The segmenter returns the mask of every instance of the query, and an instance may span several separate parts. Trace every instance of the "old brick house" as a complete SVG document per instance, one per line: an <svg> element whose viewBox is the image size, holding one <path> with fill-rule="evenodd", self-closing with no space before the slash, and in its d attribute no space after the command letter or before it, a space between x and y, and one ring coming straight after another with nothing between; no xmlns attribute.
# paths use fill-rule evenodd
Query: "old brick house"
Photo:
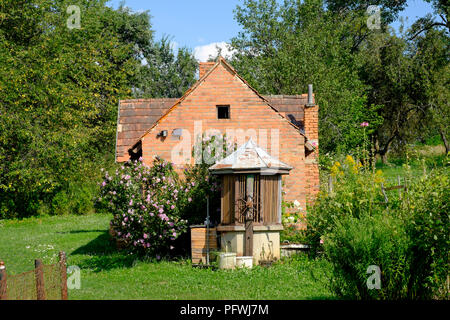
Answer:
<svg viewBox="0 0 450 320"><path fill-rule="evenodd" d="M289 175L283 178L284 184L285 199L289 201L297 200L304 209L306 200L317 192L319 187L318 150L318 107L313 101L312 92L308 103L308 95L261 95L246 82L223 58L219 57L216 62L200 63L199 79L180 99L144 99L120 100L119 107L116 146L116 161L121 162L142 156L145 163L150 164L155 156L177 163L173 158L183 158L193 163L194 159L190 159L192 145L198 135L216 133L220 132L230 138L237 139L238 145L243 144L250 137L267 152L293 167ZM184 166L181 161L177 167ZM182 148L183 143L189 147Z"/></svg>

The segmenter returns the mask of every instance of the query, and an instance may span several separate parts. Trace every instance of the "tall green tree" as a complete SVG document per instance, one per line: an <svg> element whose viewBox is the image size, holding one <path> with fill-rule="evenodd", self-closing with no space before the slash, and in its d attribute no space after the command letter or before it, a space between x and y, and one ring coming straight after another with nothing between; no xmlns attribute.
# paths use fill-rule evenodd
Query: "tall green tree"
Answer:
<svg viewBox="0 0 450 320"><path fill-rule="evenodd" d="M450 119L450 59L449 48L450 38L445 30L434 28L430 28L413 39L411 45L413 49L413 67L417 81L414 92L414 96L416 103L420 106L422 110L426 110L425 117L419 120L423 125L421 132L428 135L439 134L446 149L446 153L450 152L450 147L449 143L450 135L449 127Z"/></svg>
<svg viewBox="0 0 450 320"><path fill-rule="evenodd" d="M55 213L69 211L84 212L92 201L90 188L101 163L112 158L114 143L118 99L131 95L131 86L135 79L143 50L153 42L148 13L135 14L122 7L116 10L107 7L102 0L67 1L63 0L4 0L0 5L0 218L33 214L45 208ZM67 7L76 4L80 9L80 28L68 28L67 21L73 12L67 13Z"/></svg>
<svg viewBox="0 0 450 320"><path fill-rule="evenodd" d="M364 17L350 15L339 17L334 13L325 9L323 1L317 0L300 1L296 0L286 0L282 6L276 0L246 0L243 5L236 8L235 16L243 31L236 37L232 39L232 47L237 51L232 62L241 75L260 92L270 94L298 94L306 92L308 83L314 84L315 98L320 107L319 124L321 150L346 152L352 150L361 144L364 132L360 127L361 122L369 122L369 134L375 129L380 121L375 111L377 107L367 104L365 84L358 78L359 58L354 53L354 40L355 20L362 26Z"/></svg>
<svg viewBox="0 0 450 320"><path fill-rule="evenodd" d="M330 11L343 13L359 11L361 13L367 12L368 6L378 6L380 9L380 13L383 24L388 24L394 21L398 16L399 12L405 9L407 4L407 0L326 0L325 3L327 7Z"/></svg>
<svg viewBox="0 0 450 320"><path fill-rule="evenodd" d="M144 97L163 97L174 98L181 97L185 91L191 87L195 81L195 75L198 64L191 50L185 47L180 48L175 52L169 37L165 36L159 41L154 43L146 49L143 55L143 63L139 66L138 80L134 89L134 96L139 98Z"/></svg>
<svg viewBox="0 0 450 320"><path fill-rule="evenodd" d="M374 135L376 149L383 161L387 163L387 154L393 148L400 151L408 144L422 140L431 135L440 134L448 153L448 132L447 127L450 114L448 101L449 93L449 79L448 66L449 60L448 47L449 39L445 31L432 28L423 32L412 39L408 37L410 30L402 35L398 36L391 31L372 33L362 47L360 53L365 61L360 69L360 77L369 87L368 94L369 102L382 106L378 111L379 115L383 118L383 122Z"/></svg>

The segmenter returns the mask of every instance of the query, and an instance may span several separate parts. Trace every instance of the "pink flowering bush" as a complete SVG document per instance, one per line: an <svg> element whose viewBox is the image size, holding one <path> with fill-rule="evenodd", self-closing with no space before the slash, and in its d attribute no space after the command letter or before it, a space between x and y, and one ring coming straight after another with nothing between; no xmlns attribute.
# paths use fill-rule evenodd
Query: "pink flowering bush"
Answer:
<svg viewBox="0 0 450 320"><path fill-rule="evenodd" d="M206 203L209 196L211 221L218 223L220 218L220 184L217 176L211 175L208 169L211 164L225 156L227 149L213 137L203 137L200 144L196 145L207 161L202 161L198 164L186 167L183 179L179 178L171 163L157 157L149 168L142 160L127 163L117 168L114 174L104 172L103 181L100 182L100 194L95 205L97 209L113 213L114 217L111 223L115 238L120 239L132 250L149 254L157 254L166 253L175 247L175 243L183 244L183 238L176 240L187 231L187 226L194 224L203 224L206 217Z"/></svg>
<svg viewBox="0 0 450 320"><path fill-rule="evenodd" d="M141 161L128 162L116 170L115 174L111 175L105 171L104 179L100 184L100 196L96 204L97 208L107 210L114 214L111 224L116 238L121 240L134 251L149 253L161 253L173 248L174 241L187 230L187 221L181 218L182 207L188 202L189 192L184 192L180 181L171 164L161 159L155 159L152 167L148 167Z"/></svg>

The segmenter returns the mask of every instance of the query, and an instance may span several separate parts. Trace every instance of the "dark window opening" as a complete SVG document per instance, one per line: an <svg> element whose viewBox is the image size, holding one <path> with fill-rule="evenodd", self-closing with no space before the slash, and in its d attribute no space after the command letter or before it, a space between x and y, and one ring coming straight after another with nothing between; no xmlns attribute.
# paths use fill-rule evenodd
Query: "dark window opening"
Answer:
<svg viewBox="0 0 450 320"><path fill-rule="evenodd" d="M230 119L230 106L228 105L224 105L222 106L217 106L217 111L218 119Z"/></svg>

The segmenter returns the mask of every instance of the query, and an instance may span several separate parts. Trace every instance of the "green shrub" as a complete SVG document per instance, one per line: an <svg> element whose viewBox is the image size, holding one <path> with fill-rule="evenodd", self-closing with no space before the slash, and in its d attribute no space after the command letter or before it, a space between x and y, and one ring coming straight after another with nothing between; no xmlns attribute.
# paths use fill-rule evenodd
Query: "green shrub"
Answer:
<svg viewBox="0 0 450 320"><path fill-rule="evenodd" d="M330 192L325 186L319 193L313 206L308 208L306 216L307 230L306 235L311 248L310 252L314 256L321 247L320 241L323 236L333 231L335 226L335 222L343 218L348 216L357 218L364 215L372 215L378 212L386 212L386 208L381 190L381 183L385 182L381 171L374 172L364 167L351 156L347 156L343 163L335 162L331 169L331 176L333 180L333 190ZM391 205L395 206L396 202L392 200Z"/></svg>
<svg viewBox="0 0 450 320"><path fill-rule="evenodd" d="M209 198L210 212L210 220L219 223L220 221L220 183L217 175L211 175L208 169L209 165L202 164L200 165L194 165L188 166L185 170L185 184L190 185L192 201L187 203L182 214L182 217L188 220L192 224L203 224L206 218L207 198Z"/></svg>
<svg viewBox="0 0 450 320"><path fill-rule="evenodd" d="M174 241L182 233L186 231L187 221L180 218L182 210L186 203L191 201L188 187L184 190L172 165L156 157L151 168L140 161L128 162L117 169L114 175L105 172L104 179L100 184L100 196L96 204L98 208L110 211L114 216L111 222L115 237L121 240L132 251L149 254L159 254L164 253L173 248Z"/></svg>
<svg viewBox="0 0 450 320"><path fill-rule="evenodd" d="M409 279L408 249L409 245L409 240L401 220L388 215L365 215L358 218L350 216L337 221L333 231L324 237L324 248L325 254L332 263L333 267L333 278L331 285L334 292L340 296L361 299L401 299L407 297L407 287ZM381 270L381 289L368 289L367 280L370 275L367 271L370 265L377 265Z"/></svg>
<svg viewBox="0 0 450 320"><path fill-rule="evenodd" d="M299 230L295 225L291 225L287 224L289 225L284 225L284 229L281 231L280 235L280 239L282 243L285 242L299 244L305 244L308 242L306 234L305 235L306 231L302 229Z"/></svg>
<svg viewBox="0 0 450 320"><path fill-rule="evenodd" d="M433 171L431 174L423 176L411 186L405 209L405 223L408 234L411 240L411 261L412 275L409 286L411 297L436 298L449 299L448 279L449 275L449 254L450 242L449 238L450 222L449 214L450 210L449 206L450 196L450 181L448 169L447 170Z"/></svg>
<svg viewBox="0 0 450 320"><path fill-rule="evenodd" d="M187 224L203 223L206 215L206 196L211 194L218 193L218 185L214 182L212 177L199 166L191 167L185 171L186 179L180 179L172 164L157 157L149 168L141 159L133 162L129 161L125 164L117 168L114 175L105 170L103 180L100 184L100 194L95 204L96 210L112 213L114 216L111 222L116 238L121 240L131 251L147 254L165 254L175 247L175 240L187 231ZM203 202L205 206L199 208Z"/></svg>
<svg viewBox="0 0 450 320"><path fill-rule="evenodd" d="M450 199L449 192L449 168L436 169L415 178L407 172L407 191L402 191L399 195L398 190L385 191L389 203L386 203L381 187L381 183L386 183L381 171L375 171L363 166L348 156L343 165L336 163L331 169L334 183L332 192L325 188L320 193L313 207L308 209L307 220L307 238L311 248L311 254L315 255L322 250L333 265L333 274L332 287L337 294L346 297L362 299L424 299L437 298L448 299L449 239L448 230L450 230L448 203ZM381 290L368 290L366 281L369 276L366 272L369 265L378 265L381 270Z"/></svg>
<svg viewBox="0 0 450 320"><path fill-rule="evenodd" d="M203 224L206 218L207 198L209 198L210 214L210 221L216 224L220 223L220 178L216 175L211 174L208 169L212 165L234 151L235 145L227 140L226 135L216 135L208 136L204 134L198 138L192 151L192 156L201 162L193 165L188 165L184 171L185 184L190 187L192 200L185 208L182 216L192 224Z"/></svg>
<svg viewBox="0 0 450 320"><path fill-rule="evenodd" d="M71 198L70 208L71 206L71 212L78 215L87 213L93 210L93 199L95 195L95 191L93 189L92 183L90 184L87 183L83 185L76 185L70 188Z"/></svg>
<svg viewBox="0 0 450 320"><path fill-rule="evenodd" d="M58 192L53 198L52 203L52 213L58 215L62 215L67 214L70 212L69 203L70 203L69 198L66 192L62 190L62 191Z"/></svg>

